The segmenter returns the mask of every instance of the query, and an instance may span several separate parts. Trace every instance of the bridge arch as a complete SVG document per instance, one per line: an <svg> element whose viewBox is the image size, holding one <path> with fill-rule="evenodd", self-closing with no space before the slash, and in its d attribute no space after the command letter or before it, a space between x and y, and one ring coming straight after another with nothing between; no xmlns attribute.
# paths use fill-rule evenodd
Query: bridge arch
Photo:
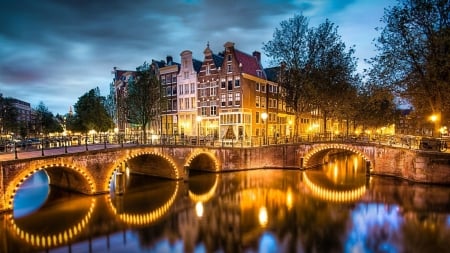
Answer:
<svg viewBox="0 0 450 253"><path fill-rule="evenodd" d="M190 155L186 160L185 164L185 168L192 169L190 168L194 168L197 170L207 171L214 172L219 172L220 170L220 165L218 160L216 157L216 155L206 150L195 150L195 151L190 154Z"/></svg>
<svg viewBox="0 0 450 253"><path fill-rule="evenodd" d="M110 179L105 182L104 189L109 189L115 172L121 170L122 164L126 163L129 170L136 173L151 175L166 178L178 180L182 178L182 176L178 167L172 158L164 154L157 152L153 150L139 150L139 152L127 154L119 159L112 166L107 173ZM141 168L137 168L136 165L138 163L142 163L143 167ZM161 165L161 167L153 166L156 164Z"/></svg>
<svg viewBox="0 0 450 253"><path fill-rule="evenodd" d="M96 193L95 180L85 167L77 167L67 163L50 163L38 166L32 162L31 164L19 173L12 179L7 187L6 186L5 198L7 202L7 208L13 211L14 198L22 184L31 176L40 170L44 170L47 174L49 178L49 184L62 188L78 192L89 195Z"/></svg>
<svg viewBox="0 0 450 253"><path fill-rule="evenodd" d="M365 152L361 150L353 145L333 143L329 143L331 144L321 144L313 146L313 148L309 150L305 156L303 158L303 167L306 168L312 167L321 164L321 161L319 161L320 158L331 150L343 150L351 152L361 156L366 162L368 162L372 163L370 156Z"/></svg>

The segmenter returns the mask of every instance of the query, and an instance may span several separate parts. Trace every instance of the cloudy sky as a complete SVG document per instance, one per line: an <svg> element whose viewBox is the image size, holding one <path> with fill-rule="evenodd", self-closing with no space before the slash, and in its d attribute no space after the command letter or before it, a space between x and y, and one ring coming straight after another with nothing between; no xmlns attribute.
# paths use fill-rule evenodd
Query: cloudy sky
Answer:
<svg viewBox="0 0 450 253"><path fill-rule="evenodd" d="M362 60L375 55L372 40L378 36L375 27L383 26L379 21L383 14L384 8L396 4L395 0L291 0L287 1L271 0L164 0L160 1L146 0L123 1L83 0L22 0L3 3L0 12L0 92L5 97L14 97L28 102L35 108L41 100L53 113L65 114L77 101L79 97L92 88L99 87L102 94L106 96L113 77L110 71L115 67L132 70L146 61L165 59L166 55L172 55L175 61L179 62L181 52L186 49L191 50L196 59L203 60L203 52L208 41L213 52L217 53L222 50L225 42L232 41L238 49L250 54L256 50L262 52L263 67L270 67L270 61L262 50L263 44L272 39L274 29L278 27L281 21L286 20L297 14L302 14L310 19L310 26L316 26L328 19L339 27L338 32L348 47L354 45L359 63L359 69L366 68Z"/></svg>

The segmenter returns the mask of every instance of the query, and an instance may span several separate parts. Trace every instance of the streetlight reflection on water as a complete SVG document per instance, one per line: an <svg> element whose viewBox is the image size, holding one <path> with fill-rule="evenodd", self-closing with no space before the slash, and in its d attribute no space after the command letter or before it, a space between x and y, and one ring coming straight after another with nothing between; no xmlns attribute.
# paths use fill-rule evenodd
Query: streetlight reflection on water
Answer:
<svg viewBox="0 0 450 253"><path fill-rule="evenodd" d="M369 181L364 171L362 158L351 155L336 154L328 157L324 167L308 171L269 169L218 174L214 173L192 174L188 182L175 182L129 174L124 194L117 196L111 195L89 196L59 198L58 191L51 188L52 196L28 213L11 217L12 221L2 223L5 239L0 242L2 249L23 249L30 252L47 250L53 252L87 252L90 248L94 252L128 251L133 252L169 249L173 252L288 252L296 251L305 252L374 252L382 250L386 252L410 252L419 247L425 251L441 252L450 247L448 240L438 239L450 236L450 210L447 197L450 189L443 187L412 185L389 178L374 178ZM29 188L25 187L17 194L14 205L17 209L25 207L19 202L30 203L34 201L24 198ZM37 228L44 226L49 218L64 218L65 222L42 230ZM425 206L416 198L423 195ZM76 201L75 205L70 206L70 214L67 204ZM433 230L425 229L432 226Z"/></svg>

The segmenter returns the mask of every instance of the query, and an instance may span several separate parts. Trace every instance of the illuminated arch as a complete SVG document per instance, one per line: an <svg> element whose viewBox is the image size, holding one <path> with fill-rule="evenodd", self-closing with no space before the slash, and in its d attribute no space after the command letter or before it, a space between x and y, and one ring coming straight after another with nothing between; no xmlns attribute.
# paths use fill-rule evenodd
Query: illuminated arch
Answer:
<svg viewBox="0 0 450 253"><path fill-rule="evenodd" d="M353 202L359 200L363 196L366 191L366 185L361 186L357 188L349 190L331 190L316 184L307 176L306 172L303 172L303 181L307 187L311 190L312 194L318 198L326 201L335 202Z"/></svg>
<svg viewBox="0 0 450 253"><path fill-rule="evenodd" d="M220 170L220 164L218 160L215 155L209 151L205 150L195 150L195 151L191 153L189 157L187 158L185 163L185 167L190 167L193 160L200 155L205 155L209 157L213 162L214 163L214 167L213 171L215 172L219 172Z"/></svg>
<svg viewBox="0 0 450 253"><path fill-rule="evenodd" d="M96 205L96 199L92 198L91 204L87 213L80 221L68 228L63 231L57 233L51 234L42 234L30 233L26 231L21 228L16 224L12 214L8 215L9 224L8 228L12 231L12 234L16 234L17 237L23 241L34 247L49 248L66 245L79 235L84 229L90 221Z"/></svg>
<svg viewBox="0 0 450 253"><path fill-rule="evenodd" d="M144 150L139 152L126 155L119 159L116 160L119 161L115 163L111 166L107 172L107 175L109 175L108 179L103 186L104 191L109 191L114 175L115 171L120 167L123 162L127 162L131 159L144 155L151 155L159 157L169 163L174 172L176 181L177 179L178 181L181 177L179 170L172 158L158 152L152 151Z"/></svg>
<svg viewBox="0 0 450 253"><path fill-rule="evenodd" d="M322 144L324 145L319 145L315 147L307 153L304 157L303 164L305 168L309 168L308 164L313 157L317 154L323 151L334 149L344 150L349 151L356 154L361 156L367 162L371 162L369 157L363 152L353 146L349 145L341 144Z"/></svg>
<svg viewBox="0 0 450 253"><path fill-rule="evenodd" d="M46 164L42 166L33 169L33 165L28 168L17 175L9 184L6 188L6 194L5 198L8 202L6 203L8 209L13 210L14 198L17 192L20 187L30 176L39 171L57 167L63 168L81 175L83 179L85 179L88 186L87 189L90 191L86 194L93 194L97 192L93 178L86 168L82 168L74 166L70 164L62 163L54 163L50 164Z"/></svg>
<svg viewBox="0 0 450 253"><path fill-rule="evenodd" d="M107 203L113 214L117 217L123 222L128 225L138 225L138 226L151 224L159 219L165 215L169 210L174 203L179 191L179 181L176 181L175 190L167 201L160 207L148 213L141 214L131 213L119 213L115 207L112 202L111 197L109 197Z"/></svg>

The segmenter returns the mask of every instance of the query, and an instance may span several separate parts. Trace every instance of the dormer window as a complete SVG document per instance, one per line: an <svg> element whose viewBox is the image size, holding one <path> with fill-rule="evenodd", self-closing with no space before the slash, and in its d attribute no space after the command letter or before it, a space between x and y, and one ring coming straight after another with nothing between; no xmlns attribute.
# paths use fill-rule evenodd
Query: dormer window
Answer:
<svg viewBox="0 0 450 253"><path fill-rule="evenodd" d="M229 54L227 56L227 61L231 61L232 60L232 56L233 55Z"/></svg>

